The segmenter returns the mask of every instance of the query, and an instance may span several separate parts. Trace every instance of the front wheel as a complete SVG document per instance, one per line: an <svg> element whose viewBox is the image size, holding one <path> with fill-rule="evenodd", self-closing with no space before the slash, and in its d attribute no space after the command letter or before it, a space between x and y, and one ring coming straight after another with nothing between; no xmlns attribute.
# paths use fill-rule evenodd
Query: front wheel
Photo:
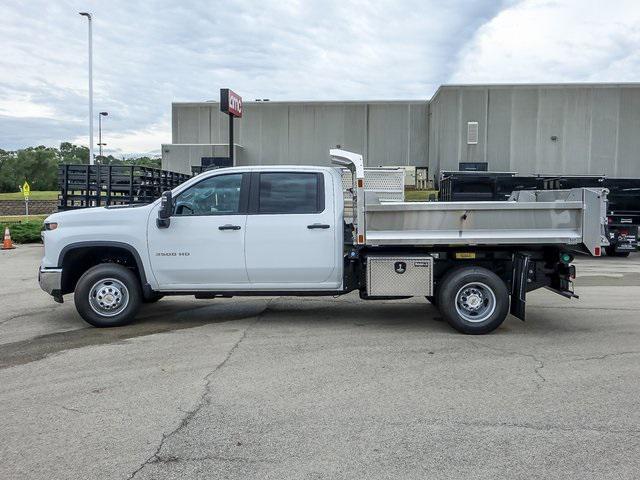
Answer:
<svg viewBox="0 0 640 480"><path fill-rule="evenodd" d="M509 293L506 285L496 274L484 268L478 267L465 267L449 272L440 282L437 299L439 309L449 324L458 331L467 334L485 334L494 330L502 324L508 314L509 308Z"/></svg>
<svg viewBox="0 0 640 480"><path fill-rule="evenodd" d="M75 288L74 299L76 309L86 322L96 327L112 327L125 325L133 321L141 305L142 297L139 281L132 271L121 265L107 263L94 266L85 272L79 280Z"/></svg>

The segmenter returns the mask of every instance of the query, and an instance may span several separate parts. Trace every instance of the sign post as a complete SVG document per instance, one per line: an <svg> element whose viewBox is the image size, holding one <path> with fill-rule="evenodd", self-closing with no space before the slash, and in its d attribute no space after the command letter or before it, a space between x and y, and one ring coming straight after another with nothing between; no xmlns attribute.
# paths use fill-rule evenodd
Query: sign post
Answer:
<svg viewBox="0 0 640 480"><path fill-rule="evenodd" d="M30 187L29 183L25 180L24 184L22 186L22 192L25 199L25 211L27 218L29 215L29 209L28 205L30 193Z"/></svg>
<svg viewBox="0 0 640 480"><path fill-rule="evenodd" d="M242 117L243 106L241 97L230 89L220 89L220 108L221 112L226 113L229 117L229 157L232 167L234 163L234 145L233 120L235 117L240 118Z"/></svg>

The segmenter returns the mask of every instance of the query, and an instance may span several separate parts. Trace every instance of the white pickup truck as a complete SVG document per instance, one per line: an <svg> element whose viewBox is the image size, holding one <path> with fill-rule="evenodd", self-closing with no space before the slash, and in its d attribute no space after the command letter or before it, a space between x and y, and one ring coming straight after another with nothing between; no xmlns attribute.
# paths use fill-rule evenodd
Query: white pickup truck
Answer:
<svg viewBox="0 0 640 480"><path fill-rule="evenodd" d="M352 218L345 218L344 195L340 170L333 167L297 166L236 167L209 171L192 178L149 205L93 208L56 213L45 219L44 241L45 251L39 271L39 285L59 302L73 291L77 310L88 323L98 327L120 326L132 321L143 303L156 301L166 295L194 295L197 299L246 295L341 295L357 290L364 300L424 297L437 306L448 322L459 331L472 334L488 333L498 327L510 312L523 320L527 292L544 286L564 296L575 297L571 287L575 272L571 250L600 255L607 191L586 188L551 192L527 192L504 202L459 202L385 203L366 190L362 155L340 150L329 151L334 163L352 170L353 186L347 191L353 198Z"/></svg>

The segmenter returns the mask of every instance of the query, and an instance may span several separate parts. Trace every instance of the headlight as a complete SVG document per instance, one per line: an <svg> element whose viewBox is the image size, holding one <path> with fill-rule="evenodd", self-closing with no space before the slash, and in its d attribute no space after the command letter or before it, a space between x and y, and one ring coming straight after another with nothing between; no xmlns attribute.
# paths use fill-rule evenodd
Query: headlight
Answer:
<svg viewBox="0 0 640 480"><path fill-rule="evenodd" d="M50 231L58 228L58 223L56 222L45 222L44 225L44 230Z"/></svg>

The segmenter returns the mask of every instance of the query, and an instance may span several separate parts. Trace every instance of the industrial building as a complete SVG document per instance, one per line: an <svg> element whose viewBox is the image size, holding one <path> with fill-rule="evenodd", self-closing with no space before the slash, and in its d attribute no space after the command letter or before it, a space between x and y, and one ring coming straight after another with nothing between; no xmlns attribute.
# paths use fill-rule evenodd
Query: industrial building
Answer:
<svg viewBox="0 0 640 480"><path fill-rule="evenodd" d="M442 85L430 100L419 101L305 102L245 101L243 117L235 121L235 163L239 165L256 164L328 164L328 149L336 146L363 153L368 166L408 166L428 167L429 177L437 180L440 170L483 169L521 173L604 174L611 176L640 176L640 84L542 84L534 85ZM172 143L162 145L162 168L187 173L207 159L228 156L228 119L216 101L172 104Z"/></svg>

